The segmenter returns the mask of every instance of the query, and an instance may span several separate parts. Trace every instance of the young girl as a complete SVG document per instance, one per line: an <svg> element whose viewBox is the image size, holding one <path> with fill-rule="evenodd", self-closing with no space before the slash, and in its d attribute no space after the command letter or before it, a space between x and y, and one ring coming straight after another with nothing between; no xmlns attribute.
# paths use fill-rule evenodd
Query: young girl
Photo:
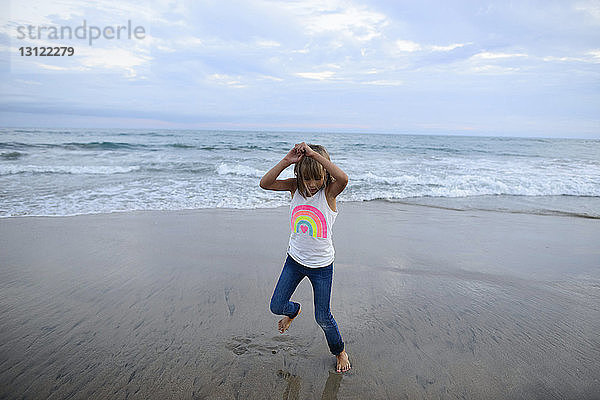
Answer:
<svg viewBox="0 0 600 400"><path fill-rule="evenodd" d="M289 299L302 279L307 276L313 286L315 315L316 320L323 330L330 350L337 358L337 372L346 372L351 366L337 324L330 310L330 305L333 271L334 250L332 240L332 227L337 215L336 198L344 189L348 182L348 176L337 166L331 162L328 154L324 147L317 145L308 145L303 142L296 145L280 162L264 175L260 183L260 187L267 190L290 191L292 198L290 209L291 232L287 254L287 258L271 299L270 308L273 313L284 316L278 323L280 333L284 333L289 327L292 321L301 311L301 305ZM296 178L281 180L276 179L284 169L295 163L294 171Z"/></svg>

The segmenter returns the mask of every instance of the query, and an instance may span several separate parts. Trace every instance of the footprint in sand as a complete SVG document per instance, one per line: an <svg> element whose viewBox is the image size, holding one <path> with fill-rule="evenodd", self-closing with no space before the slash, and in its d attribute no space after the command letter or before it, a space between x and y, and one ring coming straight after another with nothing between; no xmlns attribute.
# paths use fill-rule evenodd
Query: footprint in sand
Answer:
<svg viewBox="0 0 600 400"><path fill-rule="evenodd" d="M246 353L250 353L260 355L269 355L276 354L290 346L280 345L268 345L260 342L260 338L253 336L249 337L232 337L227 344L227 348L237 355L241 355Z"/></svg>

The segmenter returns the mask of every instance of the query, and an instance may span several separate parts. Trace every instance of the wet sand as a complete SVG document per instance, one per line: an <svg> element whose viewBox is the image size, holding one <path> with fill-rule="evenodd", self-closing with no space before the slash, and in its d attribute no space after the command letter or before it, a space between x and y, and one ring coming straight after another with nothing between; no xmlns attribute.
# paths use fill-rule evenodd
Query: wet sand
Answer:
<svg viewBox="0 0 600 400"><path fill-rule="evenodd" d="M600 220L570 217L449 210L382 202L342 203L333 238L336 248L332 308L354 367L349 373L335 374L335 357L329 353L323 332L315 322L311 283L305 278L291 298L303 304L303 312L283 336L276 331L278 317L269 312L269 300L284 261L288 235L287 208L264 210L205 210L170 212L142 212L66 217L29 217L0 219L0 398L101 399L366 399L599 399L600 389Z"/></svg>

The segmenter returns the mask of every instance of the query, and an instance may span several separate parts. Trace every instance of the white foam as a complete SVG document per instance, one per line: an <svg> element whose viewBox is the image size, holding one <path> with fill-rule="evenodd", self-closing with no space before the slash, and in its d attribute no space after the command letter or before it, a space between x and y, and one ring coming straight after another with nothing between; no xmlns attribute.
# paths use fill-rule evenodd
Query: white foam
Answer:
<svg viewBox="0 0 600 400"><path fill-rule="evenodd" d="M67 165L55 165L51 166L43 165L0 165L0 175L7 175L23 173L45 173L68 174L85 174L106 175L131 172L140 170L141 166L121 166L101 165L97 166Z"/></svg>
<svg viewBox="0 0 600 400"><path fill-rule="evenodd" d="M264 172L246 165L241 164L233 165L225 163L220 163L216 168L216 172L220 175L234 175L256 177L262 177L264 174Z"/></svg>

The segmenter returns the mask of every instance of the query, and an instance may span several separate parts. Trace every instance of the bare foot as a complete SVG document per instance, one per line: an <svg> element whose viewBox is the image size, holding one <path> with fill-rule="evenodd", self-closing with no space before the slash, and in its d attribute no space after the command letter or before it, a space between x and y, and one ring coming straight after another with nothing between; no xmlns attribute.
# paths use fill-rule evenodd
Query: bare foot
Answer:
<svg viewBox="0 0 600 400"><path fill-rule="evenodd" d="M297 317L300 313L301 311L301 307L300 307L298 312L294 318L289 318L288 316L284 316L278 323L278 328L281 334L282 334L288 329L291 324L292 320Z"/></svg>
<svg viewBox="0 0 600 400"><path fill-rule="evenodd" d="M349 360L348 354L347 354L344 349L340 354L336 356L337 360L337 372L344 372L348 371L351 367Z"/></svg>

